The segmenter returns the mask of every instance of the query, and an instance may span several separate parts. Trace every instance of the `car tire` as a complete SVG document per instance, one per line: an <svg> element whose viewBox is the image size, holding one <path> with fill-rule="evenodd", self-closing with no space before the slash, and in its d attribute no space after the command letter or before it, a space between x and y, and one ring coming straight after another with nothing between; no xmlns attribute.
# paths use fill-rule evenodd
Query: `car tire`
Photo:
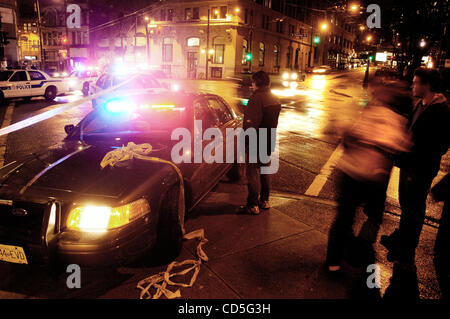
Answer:
<svg viewBox="0 0 450 319"><path fill-rule="evenodd" d="M226 174L226 175L230 182L235 183L236 183L240 182L244 175L244 172L245 168L243 163L234 163L230 169Z"/></svg>
<svg viewBox="0 0 450 319"><path fill-rule="evenodd" d="M31 101L32 97L24 97L23 100L28 103L29 102Z"/></svg>
<svg viewBox="0 0 450 319"><path fill-rule="evenodd" d="M166 194L162 200L161 205L158 223L156 247L155 248L156 255L160 258L162 262L167 263L173 261L178 256L181 251L183 242L183 237L182 228L179 221L178 211L179 203L179 185L174 185Z"/></svg>
<svg viewBox="0 0 450 319"><path fill-rule="evenodd" d="M82 92L84 96L88 96L89 94L89 83L87 82L86 81L83 85Z"/></svg>
<svg viewBox="0 0 450 319"><path fill-rule="evenodd" d="M44 96L47 101L53 101L56 97L57 91L56 87L52 86L49 86L45 91L45 92Z"/></svg>

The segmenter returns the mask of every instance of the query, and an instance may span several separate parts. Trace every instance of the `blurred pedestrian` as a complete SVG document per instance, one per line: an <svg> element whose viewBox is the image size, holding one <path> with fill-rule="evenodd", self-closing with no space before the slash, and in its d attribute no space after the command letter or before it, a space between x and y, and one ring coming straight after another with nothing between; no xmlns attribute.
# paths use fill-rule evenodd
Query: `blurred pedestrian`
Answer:
<svg viewBox="0 0 450 319"><path fill-rule="evenodd" d="M408 129L412 137L413 145L410 152L400 157L396 165L400 167L399 199L402 212L399 227L389 236L382 236L380 241L389 251L387 258L391 261L397 261L414 264L415 258L415 250L418 244L425 216L426 200L431 184L439 171L441 158L448 150L450 142L450 112L445 95L438 93L441 82L439 72L433 69L417 68L414 74L412 89L413 96L419 98L409 118Z"/></svg>
<svg viewBox="0 0 450 319"><path fill-rule="evenodd" d="M386 192L393 163L392 154L409 151L410 141L406 131L407 118L405 116L405 110L411 103L411 98L407 89L398 82L392 82L388 84L371 84L371 94L375 100L343 135L342 142L344 149L343 155L337 166L340 175L338 179L338 209L337 214L329 234L328 246L326 263L330 271L338 271L341 266L341 262L347 249L351 250L356 247L360 250L354 253L365 266L374 262L374 253L372 245L376 240L379 228L382 222L385 205ZM364 212L368 217L356 242L353 233L354 218L357 207L364 203ZM355 247L354 242L360 243Z"/></svg>
<svg viewBox="0 0 450 319"><path fill-rule="evenodd" d="M267 73L263 71L258 71L252 75L252 86L254 91L249 100L244 113L244 117L243 130L253 128L257 131L257 145L247 145L246 153L246 172L248 183L248 194L246 206L241 208L241 212L258 215L261 209L270 209L269 199L270 191L270 174L261 174L260 170L262 166L266 166L270 163L263 164L260 159L260 149L267 150L267 154L268 158L274 150L276 135L272 135L272 129L277 129L279 115L281 110L281 105L279 101L270 91L270 79ZM249 159L249 152L252 148L255 150L258 158L256 163L251 163ZM266 145L260 145L265 141L260 141L261 129L266 130Z"/></svg>
<svg viewBox="0 0 450 319"><path fill-rule="evenodd" d="M434 200L439 201L444 201L444 206L443 208L438 231L436 238L434 249L435 257L434 255L434 260L437 277L442 295L442 298L448 299L450 296L450 172L431 189L431 193Z"/></svg>

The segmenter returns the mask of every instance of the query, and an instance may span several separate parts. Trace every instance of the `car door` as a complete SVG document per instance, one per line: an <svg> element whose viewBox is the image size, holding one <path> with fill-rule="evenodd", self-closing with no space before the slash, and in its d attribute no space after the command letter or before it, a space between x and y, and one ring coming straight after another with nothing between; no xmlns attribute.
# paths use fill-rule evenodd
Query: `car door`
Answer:
<svg viewBox="0 0 450 319"><path fill-rule="evenodd" d="M205 161L204 154L205 147L212 141L203 139L204 132L209 128L218 128L217 118L214 112L209 107L207 100L201 97L193 101L194 116L193 117L194 121L192 136L192 165L191 163L192 170L191 181L192 195L194 202L198 201L216 182L218 177L216 173L218 171L217 167L221 163L208 163ZM194 143L199 143L200 147L196 147ZM196 159L195 155L196 151L198 154Z"/></svg>
<svg viewBox="0 0 450 319"><path fill-rule="evenodd" d="M31 84L28 78L27 72L25 71L16 71L9 80L10 85L11 87L11 91L12 97L26 97L31 96Z"/></svg>
<svg viewBox="0 0 450 319"><path fill-rule="evenodd" d="M227 144L230 144L231 149L233 149L235 155L232 162L235 162L236 154L235 139L226 140L227 132L227 128L233 129L236 128L236 117L234 113L224 100L218 96L212 95L207 97L208 105L212 111L216 114L217 122L217 126L220 130L223 137L222 143L223 151L223 164L216 167L216 174L219 175L223 174L224 171L226 171L231 163L227 163L226 156Z"/></svg>
<svg viewBox="0 0 450 319"><path fill-rule="evenodd" d="M44 89L44 85L45 85L47 79L46 78L41 72L37 71L28 71L28 74L30 78L31 88L31 95L34 96L39 96L44 94L45 93Z"/></svg>

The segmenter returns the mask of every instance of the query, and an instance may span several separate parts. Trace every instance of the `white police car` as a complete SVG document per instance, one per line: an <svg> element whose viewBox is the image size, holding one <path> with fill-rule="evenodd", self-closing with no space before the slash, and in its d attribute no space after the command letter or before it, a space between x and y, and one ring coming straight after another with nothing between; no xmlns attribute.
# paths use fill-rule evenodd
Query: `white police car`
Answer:
<svg viewBox="0 0 450 319"><path fill-rule="evenodd" d="M90 86L95 84L98 79L100 72L96 69L88 69L86 70L76 70L71 73L67 79L68 87L69 91L81 91L85 97L86 96L89 95Z"/></svg>
<svg viewBox="0 0 450 319"><path fill-rule="evenodd" d="M18 69L16 70L12 69L10 70L4 70L0 71L0 103L4 104L6 99L15 98L23 98L27 100L31 99L31 97L40 96L44 96L47 101L53 101L57 95L67 93L67 84L61 79L56 79L51 77L43 71L37 70L26 70Z"/></svg>

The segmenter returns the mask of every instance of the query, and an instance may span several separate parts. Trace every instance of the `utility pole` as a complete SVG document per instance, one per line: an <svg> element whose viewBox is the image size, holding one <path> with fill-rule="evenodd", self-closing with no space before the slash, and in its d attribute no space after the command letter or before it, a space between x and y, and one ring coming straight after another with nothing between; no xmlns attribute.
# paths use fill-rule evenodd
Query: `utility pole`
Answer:
<svg viewBox="0 0 450 319"><path fill-rule="evenodd" d="M205 54L206 56L206 62L205 77L207 81L208 79L208 72L209 54L209 45L210 27L210 8L208 8L207 32L207 45Z"/></svg>
<svg viewBox="0 0 450 319"><path fill-rule="evenodd" d="M41 20L40 7L39 0L36 0L36 4L38 16L38 24L39 40L40 46L41 64L41 70L45 70L45 56L43 48L43 37Z"/></svg>

